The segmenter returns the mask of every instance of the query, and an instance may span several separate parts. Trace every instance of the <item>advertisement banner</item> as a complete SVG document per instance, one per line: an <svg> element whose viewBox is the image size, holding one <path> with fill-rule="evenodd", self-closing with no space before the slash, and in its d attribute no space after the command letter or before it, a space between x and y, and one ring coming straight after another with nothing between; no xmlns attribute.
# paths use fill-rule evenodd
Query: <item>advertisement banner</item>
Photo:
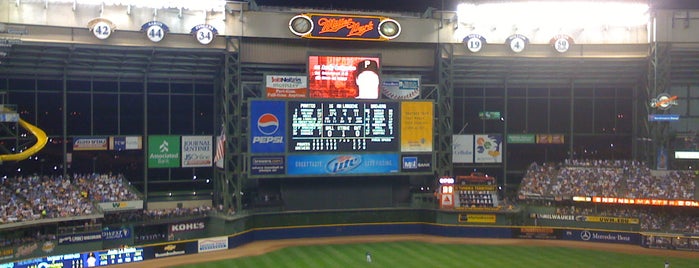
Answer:
<svg viewBox="0 0 699 268"><path fill-rule="evenodd" d="M584 230L565 230L562 234L562 239L570 240L592 242L619 243L640 245L640 234L636 233L608 232L604 231Z"/></svg>
<svg viewBox="0 0 699 268"><path fill-rule="evenodd" d="M488 135L475 135L475 163L502 163L502 135L498 134L492 134Z"/></svg>
<svg viewBox="0 0 699 268"><path fill-rule="evenodd" d="M406 99L413 99L417 98L420 94L420 77L403 77L387 76L383 76L382 86L381 88L383 95L391 99L405 100Z"/></svg>
<svg viewBox="0 0 699 268"><path fill-rule="evenodd" d="M68 235L58 236L58 245L62 244L81 243L87 242L98 241L102 239L102 234L100 233L85 233L81 234L74 234Z"/></svg>
<svg viewBox="0 0 699 268"><path fill-rule="evenodd" d="M521 227L519 228L512 228L513 238L534 239L559 239L557 232L553 228L547 227Z"/></svg>
<svg viewBox="0 0 699 268"><path fill-rule="evenodd" d="M75 137L73 141L73 150L76 151L101 150L108 150L108 137Z"/></svg>
<svg viewBox="0 0 699 268"><path fill-rule="evenodd" d="M495 191L497 190L495 185L456 185L454 186L455 190L464 191Z"/></svg>
<svg viewBox="0 0 699 268"><path fill-rule="evenodd" d="M190 222L186 222L171 224L169 225L168 229L170 233L176 233L187 232L205 230L206 226L204 221L192 221Z"/></svg>
<svg viewBox="0 0 699 268"><path fill-rule="evenodd" d="M211 167L213 162L213 140L212 136L182 136L181 145L181 151L182 155L181 162L181 167Z"/></svg>
<svg viewBox="0 0 699 268"><path fill-rule="evenodd" d="M148 168L175 168L180 166L180 137L172 135L154 135L148 137Z"/></svg>
<svg viewBox="0 0 699 268"><path fill-rule="evenodd" d="M265 87L266 91L265 94L266 98L308 98L308 92L307 77L299 75L266 75L265 82L266 82Z"/></svg>
<svg viewBox="0 0 699 268"><path fill-rule="evenodd" d="M118 151L129 150L139 150L143 149L142 140L142 136L119 136L115 137L109 137L109 149Z"/></svg>
<svg viewBox="0 0 699 268"><path fill-rule="evenodd" d="M7 260L15 258L14 257L15 252L14 248L8 247L6 248L1 248L0 251L0 262L3 261Z"/></svg>
<svg viewBox="0 0 699 268"><path fill-rule="evenodd" d="M186 254L186 250L185 243L172 243L170 244L160 245L153 248L155 258L169 257L172 256L182 255Z"/></svg>
<svg viewBox="0 0 699 268"><path fill-rule="evenodd" d="M351 174L379 174L396 173L400 170L399 163L399 154L330 154L328 155L288 155L287 174L292 175L328 175Z"/></svg>
<svg viewBox="0 0 699 268"><path fill-rule="evenodd" d="M452 135L452 163L473 163L474 155L474 135Z"/></svg>
<svg viewBox="0 0 699 268"><path fill-rule="evenodd" d="M637 218L628 218L618 217L596 216L579 216L580 218L578 219L588 222L608 223L627 224L640 224L640 220Z"/></svg>
<svg viewBox="0 0 699 268"><path fill-rule="evenodd" d="M408 155L404 154L401 158L401 172L432 172L433 168L432 161L432 154L423 154L411 155L413 154Z"/></svg>
<svg viewBox="0 0 699 268"><path fill-rule="evenodd" d="M282 156L252 156L250 162L250 175L282 175L286 173L284 157Z"/></svg>
<svg viewBox="0 0 699 268"><path fill-rule="evenodd" d="M459 216L458 221L464 223L487 223L492 224L496 223L496 215L494 214L459 214Z"/></svg>
<svg viewBox="0 0 699 268"><path fill-rule="evenodd" d="M401 114L400 118L401 138L401 152L431 152L433 149L433 131L434 113L433 103L424 101L418 102L414 102L401 102Z"/></svg>
<svg viewBox="0 0 699 268"><path fill-rule="evenodd" d="M251 100L250 105L250 153L285 153L286 122L285 101L271 101Z"/></svg>
<svg viewBox="0 0 699 268"><path fill-rule="evenodd" d="M143 200L132 200L132 201L110 202L108 202L98 203L99 207L105 212L121 211L128 210L132 210L143 209Z"/></svg>
<svg viewBox="0 0 699 268"><path fill-rule="evenodd" d="M224 237L216 237L201 239L198 240L198 251L199 253L215 251L224 250L228 249L228 237L222 236Z"/></svg>
<svg viewBox="0 0 699 268"><path fill-rule="evenodd" d="M536 140L538 144L564 144L565 139L565 135L561 134L537 134L536 136Z"/></svg>
<svg viewBox="0 0 699 268"><path fill-rule="evenodd" d="M107 230L103 230L102 233L102 239L107 240L123 239L131 237L131 233L130 229L126 228L119 228L121 229Z"/></svg>
<svg viewBox="0 0 699 268"><path fill-rule="evenodd" d="M508 134L507 137L507 142L511 144L535 144L536 142L536 138L535 134Z"/></svg>

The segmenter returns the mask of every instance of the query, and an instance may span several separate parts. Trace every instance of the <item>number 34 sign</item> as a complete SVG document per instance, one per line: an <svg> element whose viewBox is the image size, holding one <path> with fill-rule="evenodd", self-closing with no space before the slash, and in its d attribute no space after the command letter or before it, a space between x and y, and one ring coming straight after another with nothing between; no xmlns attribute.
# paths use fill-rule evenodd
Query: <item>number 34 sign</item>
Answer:
<svg viewBox="0 0 699 268"><path fill-rule="evenodd" d="M211 43L218 33L216 29L212 26L207 24L201 24L192 28L190 33L194 36L199 43L203 45L207 45Z"/></svg>

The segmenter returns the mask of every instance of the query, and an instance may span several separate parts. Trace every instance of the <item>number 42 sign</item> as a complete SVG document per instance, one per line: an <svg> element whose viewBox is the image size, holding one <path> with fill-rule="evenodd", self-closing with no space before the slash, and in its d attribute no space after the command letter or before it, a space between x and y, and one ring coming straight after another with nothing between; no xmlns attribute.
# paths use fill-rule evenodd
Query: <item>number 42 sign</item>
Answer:
<svg viewBox="0 0 699 268"><path fill-rule="evenodd" d="M114 23L107 19L103 18L96 18L88 21L88 28L93 34L97 38L101 40L105 40L109 38L113 31L115 30L116 26Z"/></svg>

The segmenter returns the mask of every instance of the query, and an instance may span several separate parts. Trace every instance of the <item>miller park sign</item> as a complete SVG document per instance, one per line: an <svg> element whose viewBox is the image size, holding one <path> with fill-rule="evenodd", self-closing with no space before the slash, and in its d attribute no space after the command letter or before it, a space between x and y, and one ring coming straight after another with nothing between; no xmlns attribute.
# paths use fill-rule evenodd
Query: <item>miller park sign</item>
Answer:
<svg viewBox="0 0 699 268"><path fill-rule="evenodd" d="M294 34L303 38L318 39L351 40L376 41L385 41L393 39L399 36L401 31L401 26L397 21L386 17L378 16L351 15L333 14L324 14L304 13L292 17L289 22L289 30Z"/></svg>

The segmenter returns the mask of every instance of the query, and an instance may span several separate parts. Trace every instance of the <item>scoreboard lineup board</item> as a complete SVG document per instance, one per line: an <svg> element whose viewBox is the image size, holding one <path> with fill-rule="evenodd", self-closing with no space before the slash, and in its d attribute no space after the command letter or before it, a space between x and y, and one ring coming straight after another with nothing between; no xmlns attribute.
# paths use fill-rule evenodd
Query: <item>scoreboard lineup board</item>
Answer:
<svg viewBox="0 0 699 268"><path fill-rule="evenodd" d="M326 175L389 175L399 173L432 173L434 104L430 101L330 99L281 100L256 99L250 101L250 134L248 170L251 177Z"/></svg>
<svg viewBox="0 0 699 268"><path fill-rule="evenodd" d="M342 152L365 151L397 151L399 146L397 137L396 114L399 104L395 102L385 103L366 103L334 101L330 102L324 102L312 101L308 102L290 101L287 106L288 112L291 116L291 133L288 152Z"/></svg>

